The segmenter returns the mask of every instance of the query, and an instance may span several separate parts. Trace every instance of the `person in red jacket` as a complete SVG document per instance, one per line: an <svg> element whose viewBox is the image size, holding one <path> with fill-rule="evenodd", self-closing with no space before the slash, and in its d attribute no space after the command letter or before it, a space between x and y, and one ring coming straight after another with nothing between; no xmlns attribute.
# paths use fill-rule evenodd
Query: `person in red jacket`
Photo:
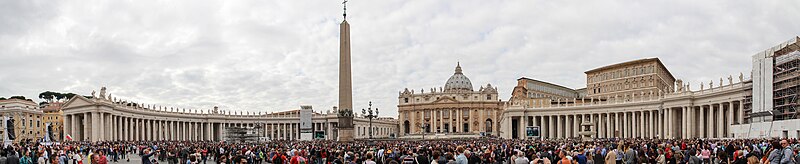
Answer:
<svg viewBox="0 0 800 164"><path fill-rule="evenodd" d="M272 158L272 163L275 164L285 164L285 162L287 159L282 150L278 150Z"/></svg>
<svg viewBox="0 0 800 164"><path fill-rule="evenodd" d="M308 163L306 159L302 156L305 156L304 151L299 151L291 158L290 163L291 164L306 164Z"/></svg>

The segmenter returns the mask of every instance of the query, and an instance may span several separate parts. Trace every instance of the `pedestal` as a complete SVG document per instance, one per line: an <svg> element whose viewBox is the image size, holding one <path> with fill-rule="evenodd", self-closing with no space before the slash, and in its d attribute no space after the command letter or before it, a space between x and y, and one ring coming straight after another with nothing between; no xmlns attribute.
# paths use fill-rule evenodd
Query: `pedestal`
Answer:
<svg viewBox="0 0 800 164"><path fill-rule="evenodd" d="M341 129L341 128L337 131L339 131L338 137L339 135L338 141L341 142L350 142L354 141L354 129Z"/></svg>

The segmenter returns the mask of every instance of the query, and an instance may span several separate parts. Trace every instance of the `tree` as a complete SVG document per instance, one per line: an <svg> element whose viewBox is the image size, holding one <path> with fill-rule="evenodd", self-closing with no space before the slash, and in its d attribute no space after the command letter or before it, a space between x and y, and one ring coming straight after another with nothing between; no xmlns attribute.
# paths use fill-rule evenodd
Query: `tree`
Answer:
<svg viewBox="0 0 800 164"><path fill-rule="evenodd" d="M56 95L60 94L60 93L48 91L47 91L40 93L38 96L39 98L47 101L48 102L52 102L54 98L55 96L56 98Z"/></svg>
<svg viewBox="0 0 800 164"><path fill-rule="evenodd" d="M44 102L40 102L39 105L40 106L50 105L49 104L47 101L42 101Z"/></svg>
<svg viewBox="0 0 800 164"><path fill-rule="evenodd" d="M27 99L23 96L12 96L8 99L14 99L25 100Z"/></svg>
<svg viewBox="0 0 800 164"><path fill-rule="evenodd" d="M8 99L4 97L0 97L0 100L6 100Z"/></svg>
<svg viewBox="0 0 800 164"><path fill-rule="evenodd" d="M64 93L66 94L62 94L63 99L68 100L72 99L73 97L77 95L78 94L72 93Z"/></svg>

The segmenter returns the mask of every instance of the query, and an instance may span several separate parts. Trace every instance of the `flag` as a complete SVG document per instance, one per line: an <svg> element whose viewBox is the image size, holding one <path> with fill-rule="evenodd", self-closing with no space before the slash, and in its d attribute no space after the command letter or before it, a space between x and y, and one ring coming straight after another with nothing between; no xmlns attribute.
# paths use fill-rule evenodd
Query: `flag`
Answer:
<svg viewBox="0 0 800 164"><path fill-rule="evenodd" d="M71 141L73 140L71 136L72 135L67 134L65 137L66 140Z"/></svg>

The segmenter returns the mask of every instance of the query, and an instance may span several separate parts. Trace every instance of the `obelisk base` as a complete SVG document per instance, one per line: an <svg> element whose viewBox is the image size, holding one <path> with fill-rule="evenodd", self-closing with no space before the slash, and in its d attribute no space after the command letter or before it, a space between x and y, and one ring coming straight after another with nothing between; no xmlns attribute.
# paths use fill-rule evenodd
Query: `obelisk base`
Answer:
<svg viewBox="0 0 800 164"><path fill-rule="evenodd" d="M354 129L340 129L338 130L339 134L338 133L339 138L338 141L341 142L350 142L354 141L353 134L354 136Z"/></svg>

